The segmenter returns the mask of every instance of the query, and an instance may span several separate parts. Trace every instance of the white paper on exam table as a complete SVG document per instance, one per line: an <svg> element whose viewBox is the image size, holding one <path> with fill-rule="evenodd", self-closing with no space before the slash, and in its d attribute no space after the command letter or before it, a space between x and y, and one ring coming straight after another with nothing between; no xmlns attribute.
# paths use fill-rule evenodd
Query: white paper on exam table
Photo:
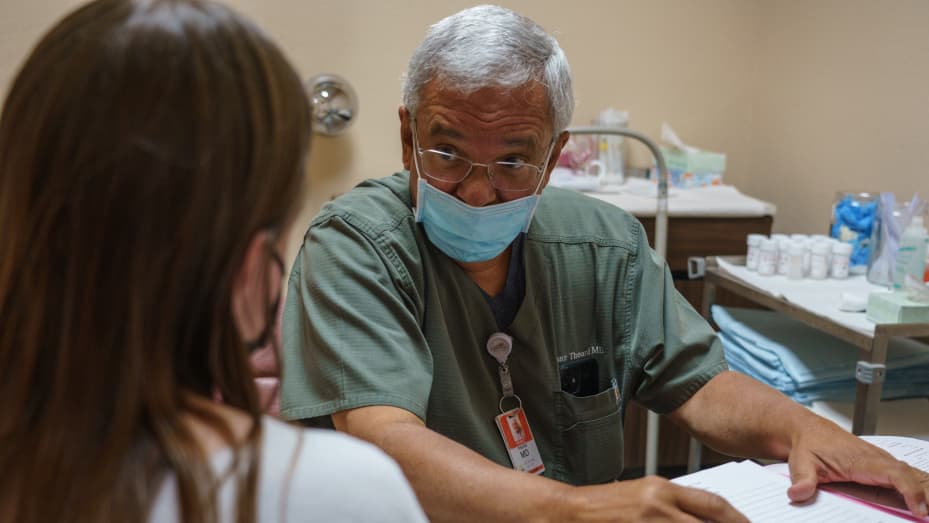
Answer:
<svg viewBox="0 0 929 523"><path fill-rule="evenodd" d="M856 500L861 500L874 505L880 505L882 510L894 514L898 514L905 519L911 521L921 521L909 512L901 495L892 489L851 483L841 483L837 484L825 484L821 488L833 493ZM886 451L895 458L925 472L929 472L929 441L920 440L908 437L869 435L859 437ZM785 477L789 477L789 467L787 463L775 463L764 468Z"/></svg>
<svg viewBox="0 0 929 523"><path fill-rule="evenodd" d="M842 292L866 296L873 291L885 291L886 288L869 283L864 276L851 276L847 279L803 280L791 280L783 275L761 276L756 272L748 271L743 265L735 265L722 258L716 258L721 270L754 286L775 297L782 298L813 313L830 319L839 324L870 336L874 335L875 323L868 320L864 312L845 312L838 309Z"/></svg>

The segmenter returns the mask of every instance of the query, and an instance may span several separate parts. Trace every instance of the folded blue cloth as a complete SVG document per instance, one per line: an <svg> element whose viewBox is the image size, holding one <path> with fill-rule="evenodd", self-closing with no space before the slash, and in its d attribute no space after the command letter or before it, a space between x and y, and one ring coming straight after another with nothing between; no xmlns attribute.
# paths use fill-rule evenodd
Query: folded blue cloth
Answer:
<svg viewBox="0 0 929 523"><path fill-rule="evenodd" d="M855 369L859 356L858 348L782 314L770 311L713 306L712 317L720 328L719 336L730 368L748 375L772 386L799 402L808 404L816 400L832 400L849 401L855 398ZM888 369L882 394L883 399L894 399L929 396L929 346L909 339L891 339L888 349L886 365Z"/></svg>

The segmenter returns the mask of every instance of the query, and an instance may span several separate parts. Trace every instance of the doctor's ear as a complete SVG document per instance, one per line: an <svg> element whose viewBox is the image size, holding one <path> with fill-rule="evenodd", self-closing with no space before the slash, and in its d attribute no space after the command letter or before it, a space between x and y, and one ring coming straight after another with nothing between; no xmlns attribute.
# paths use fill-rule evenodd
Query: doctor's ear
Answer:
<svg viewBox="0 0 929 523"><path fill-rule="evenodd" d="M553 164L557 162L562 150L567 143L570 139L570 133L566 130L560 133L556 140L556 144L553 150L552 159L553 157Z"/></svg>
<svg viewBox="0 0 929 523"><path fill-rule="evenodd" d="M413 147L412 140L412 130L410 114L407 108L401 105L398 110L398 114L400 121L400 134L402 149L402 163L405 170L410 170L412 161L412 151Z"/></svg>
<svg viewBox="0 0 929 523"><path fill-rule="evenodd" d="M566 130L561 132L555 140L548 163L546 175L552 171L557 164L559 158L564 147L570 139L570 133Z"/></svg>

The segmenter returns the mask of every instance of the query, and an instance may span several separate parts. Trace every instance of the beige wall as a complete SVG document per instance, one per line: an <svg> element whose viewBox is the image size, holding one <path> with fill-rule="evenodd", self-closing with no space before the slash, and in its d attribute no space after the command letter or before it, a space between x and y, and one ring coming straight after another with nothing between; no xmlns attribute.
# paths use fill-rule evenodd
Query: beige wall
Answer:
<svg viewBox="0 0 929 523"><path fill-rule="evenodd" d="M581 0L576 2L507 0L500 3L525 13L557 35L573 66L578 104L574 123L585 124L606 105L631 111L631 127L657 137L661 121L668 121L688 143L729 154L727 180L747 193L777 204L776 230L811 232L823 230L834 191L841 188L890 190L908 196L918 189L929 195L920 167L929 163L929 38L929 1L813 0ZM313 187L305 216L313 214L325 200L365 178L386 175L401 166L397 115L401 75L408 57L430 22L475 2L412 0L391 3L368 0L234 0L230 3L254 18L281 43L305 78L320 72L334 72L351 80L362 102L356 125L342 137L315 139L311 167ZM54 19L78 2L66 0L0 0L0 89L4 89L31 45ZM632 158L637 164L647 161L647 154L637 149Z"/></svg>
<svg viewBox="0 0 929 523"><path fill-rule="evenodd" d="M759 13L764 22L758 48L759 77L755 87L751 172L744 189L779 205L774 227L782 231L821 232L829 214L829 205L836 190L892 191L900 198L909 198L917 191L929 198L929 51L929 2L922 0L820 0L814 1L759 1Z"/></svg>

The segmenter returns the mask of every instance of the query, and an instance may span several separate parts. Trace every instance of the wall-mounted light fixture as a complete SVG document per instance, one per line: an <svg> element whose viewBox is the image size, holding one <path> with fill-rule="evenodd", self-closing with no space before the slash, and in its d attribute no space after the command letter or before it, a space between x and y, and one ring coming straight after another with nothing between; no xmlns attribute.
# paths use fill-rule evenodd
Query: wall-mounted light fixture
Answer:
<svg viewBox="0 0 929 523"><path fill-rule="evenodd" d="M342 133L348 128L357 116L358 110L358 101L354 90L346 80L334 74L321 74L311 78L306 85L312 108L312 127L314 132L329 136L334 136Z"/></svg>

